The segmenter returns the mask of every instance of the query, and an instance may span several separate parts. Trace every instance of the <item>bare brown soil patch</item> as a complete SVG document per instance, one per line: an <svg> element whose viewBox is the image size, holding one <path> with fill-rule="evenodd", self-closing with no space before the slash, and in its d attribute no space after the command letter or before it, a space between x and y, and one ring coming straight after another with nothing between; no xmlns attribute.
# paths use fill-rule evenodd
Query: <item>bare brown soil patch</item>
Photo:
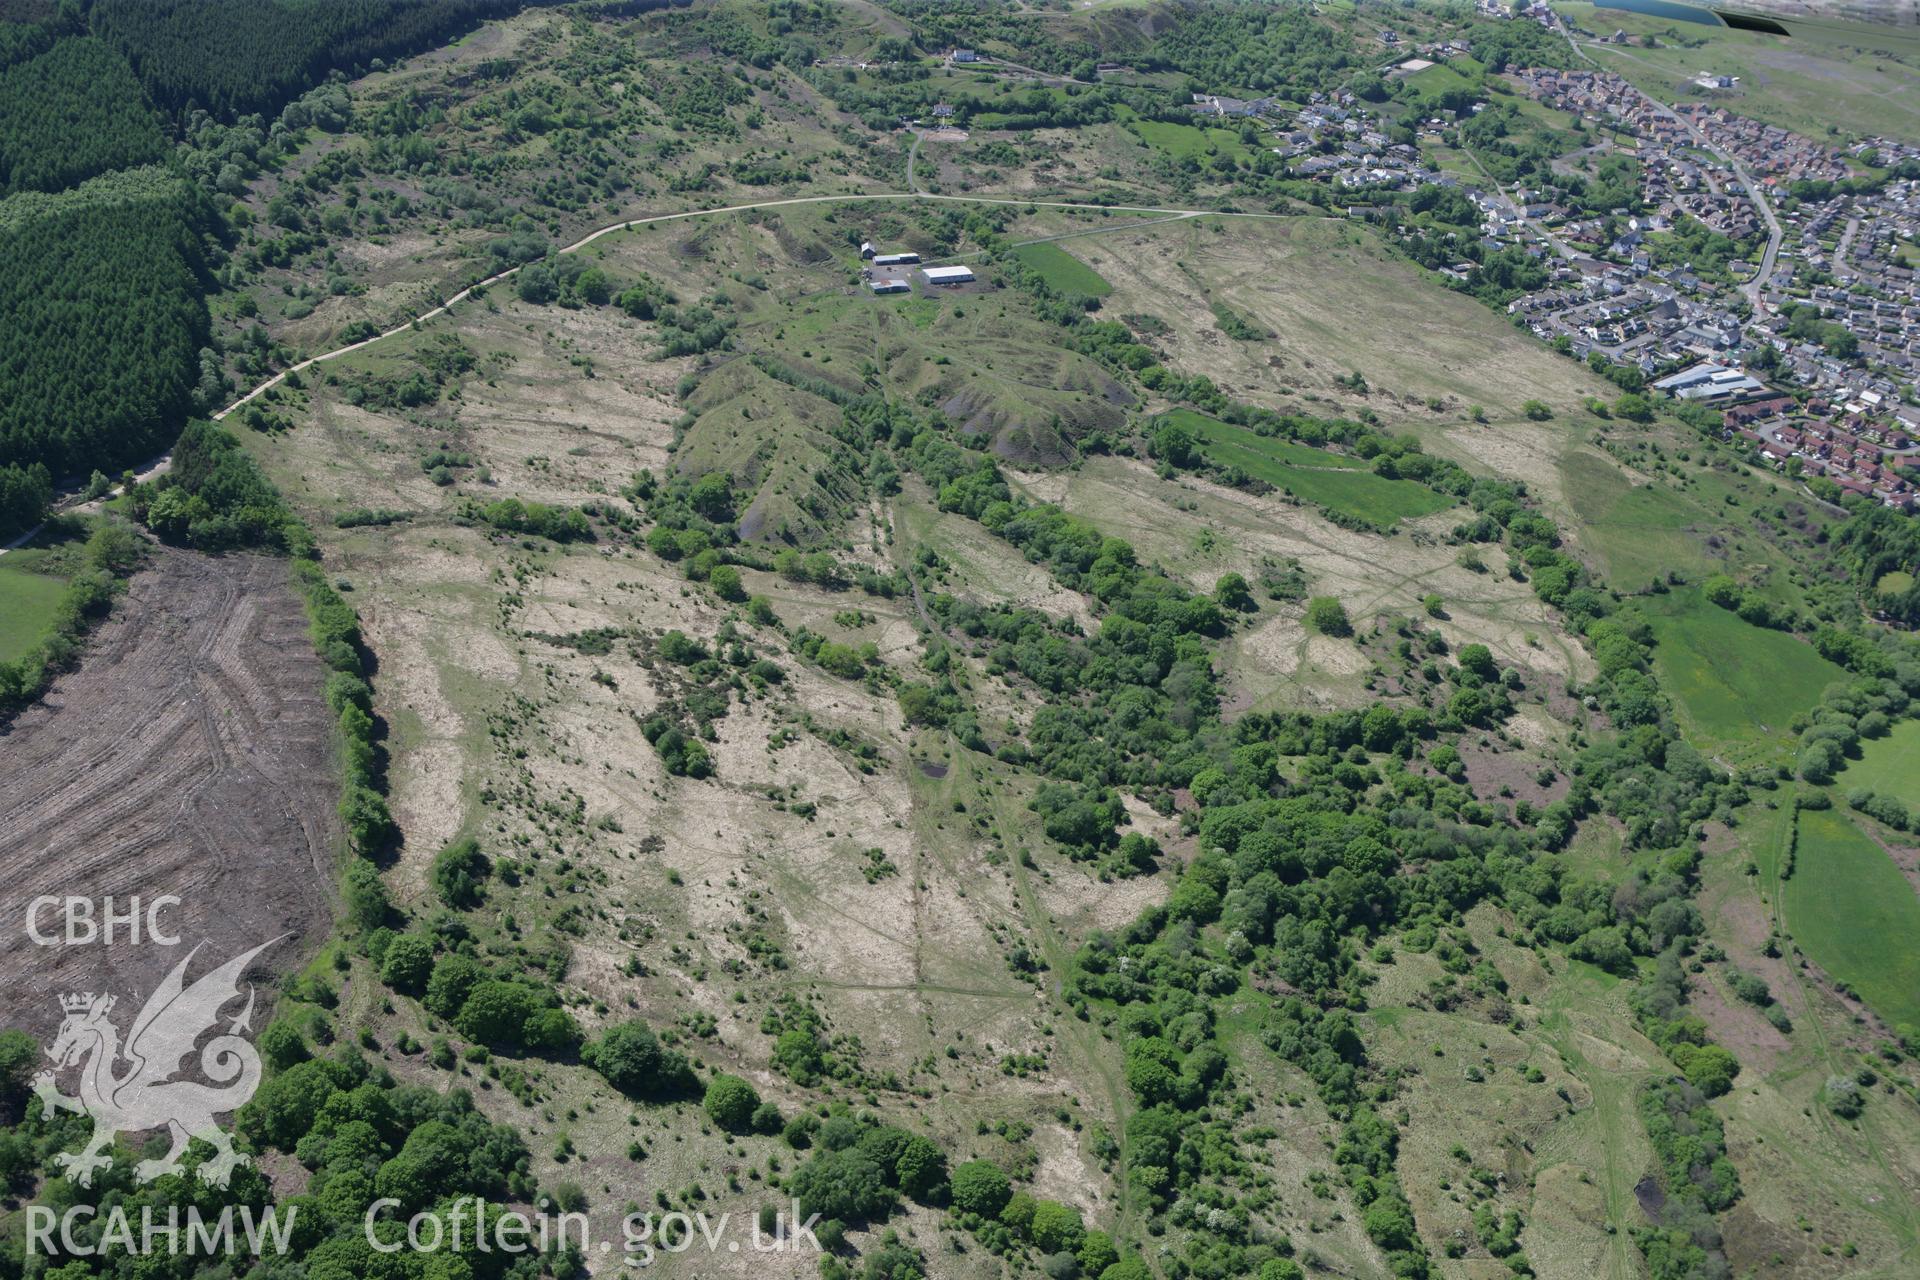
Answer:
<svg viewBox="0 0 1920 1280"><path fill-rule="evenodd" d="M1524 800L1539 808L1563 797L1569 789L1570 781L1565 775L1557 774L1548 785L1541 785L1537 777L1540 766L1539 757L1495 744L1483 745L1463 741L1460 745L1461 760L1475 792L1481 796L1510 795L1513 800Z"/></svg>
<svg viewBox="0 0 1920 1280"><path fill-rule="evenodd" d="M1712 1040L1731 1049L1744 1065L1770 1074L1789 1048L1788 1037L1764 1020L1758 1009L1731 999L1715 982L1697 979L1692 985L1688 1006L1706 1022Z"/></svg>
<svg viewBox="0 0 1920 1280"><path fill-rule="evenodd" d="M80 990L112 992L134 1008L190 947L205 942L207 967L282 934L293 935L262 957L275 970L298 962L306 939L327 927L337 830L331 718L321 696L325 672L308 639L304 614L281 561L249 556L214 558L161 549L90 644L80 668L58 679L44 702L22 714L0 743L0 1023L44 1032L60 1020L58 994ZM39 946L25 929L27 906L41 895L113 899L123 912L136 894L145 904L166 893L183 900L160 917L181 945ZM41 933L59 930L57 914L42 912Z"/></svg>
<svg viewBox="0 0 1920 1280"><path fill-rule="evenodd" d="M1883 842L1883 845L1896 865L1914 888L1916 892L1920 892L1920 848L1909 844Z"/></svg>

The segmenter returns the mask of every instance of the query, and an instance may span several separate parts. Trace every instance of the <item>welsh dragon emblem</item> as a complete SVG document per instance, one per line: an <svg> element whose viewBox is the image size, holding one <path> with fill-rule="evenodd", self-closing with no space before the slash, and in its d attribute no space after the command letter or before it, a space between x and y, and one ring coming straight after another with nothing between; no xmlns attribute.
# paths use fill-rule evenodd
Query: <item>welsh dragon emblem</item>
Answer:
<svg viewBox="0 0 1920 1280"><path fill-rule="evenodd" d="M208 1142L216 1152L197 1169L200 1180L225 1189L235 1169L250 1162L213 1119L243 1105L257 1090L262 1074L258 1053L241 1034L249 1031L255 996L249 985L244 1008L229 1026L200 1049L200 1069L212 1085L175 1077L202 1036L217 1025L222 1007L241 996L241 976L255 957L281 939L275 939L235 958L187 986L184 975L199 946L178 963L153 993L133 1021L123 1046L118 1028L108 1019L116 998L89 993L61 996L64 1019L47 1054L57 1065L35 1077L35 1091L49 1110L68 1109L94 1120L92 1138L81 1152L56 1154L54 1160L78 1186L89 1187L95 1170L112 1164L111 1145L117 1135L166 1127L173 1143L164 1157L138 1162L134 1175L139 1184L182 1169L180 1158L194 1137ZM83 1061L77 1098L57 1092L56 1074Z"/></svg>

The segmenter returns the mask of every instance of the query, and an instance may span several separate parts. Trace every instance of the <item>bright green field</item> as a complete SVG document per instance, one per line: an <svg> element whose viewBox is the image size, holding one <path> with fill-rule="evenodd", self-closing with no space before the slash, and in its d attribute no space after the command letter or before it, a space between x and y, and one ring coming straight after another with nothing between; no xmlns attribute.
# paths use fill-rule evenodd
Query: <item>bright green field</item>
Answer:
<svg viewBox="0 0 1920 1280"><path fill-rule="evenodd" d="M1609 584L1623 590L1636 590L1676 569L1701 578L1718 571L1718 565L1705 554L1704 538L1695 526L1709 526L1708 518L1692 501L1663 484L1635 485L1609 458L1580 449L1567 455L1560 464L1564 491L1583 528L1583 534L1598 552Z"/></svg>
<svg viewBox="0 0 1920 1280"><path fill-rule="evenodd" d="M1909 719L1898 722L1884 738L1861 742L1861 759L1848 765L1838 780L1843 790L1863 787L1876 793L1893 796L1910 805L1920 805L1920 720Z"/></svg>
<svg viewBox="0 0 1920 1280"><path fill-rule="evenodd" d="M1454 67L1446 63L1437 63L1405 78L1407 84L1417 91L1427 103L1436 101L1445 94L1456 90L1470 93L1479 92L1481 81L1463 74Z"/></svg>
<svg viewBox="0 0 1920 1280"><path fill-rule="evenodd" d="M1307 467L1367 472L1367 463L1359 458L1277 438L1263 437L1193 410L1175 409L1160 416L1162 420L1181 426L1208 443L1243 444L1257 448L1268 457L1278 462Z"/></svg>
<svg viewBox="0 0 1920 1280"><path fill-rule="evenodd" d="M1222 464L1239 466L1248 474L1313 503L1359 517L1382 526L1446 509L1454 500L1414 481L1376 476L1358 459L1286 441L1264 437L1191 411L1177 411L1168 416L1198 437L1208 458Z"/></svg>
<svg viewBox="0 0 1920 1280"><path fill-rule="evenodd" d="M1054 242L1024 244L1015 251L1018 258L1039 273L1050 288L1067 293L1103 298L1112 292L1112 286L1092 268Z"/></svg>
<svg viewBox="0 0 1920 1280"><path fill-rule="evenodd" d="M10 661L29 651L47 632L57 603L64 591L65 583L59 578L26 571L0 563L0 661Z"/></svg>
<svg viewBox="0 0 1920 1280"><path fill-rule="evenodd" d="M1205 156L1209 151L1216 151L1228 158L1238 160L1250 154L1236 130L1218 127L1204 127L1166 121L1134 120L1126 126L1145 142L1177 159Z"/></svg>
<svg viewBox="0 0 1920 1280"><path fill-rule="evenodd" d="M1836 810L1801 813L1794 873L1781 889L1781 906L1790 932L1803 951L1829 974L1849 984L1864 1000L1892 1024L1920 1027L1920 900L1886 852Z"/></svg>
<svg viewBox="0 0 1920 1280"><path fill-rule="evenodd" d="M1677 590L1668 595L1648 597L1645 604L1656 637L1655 665L1662 687L1673 697L1683 718L1699 733L1722 742L1752 742L1769 737L1784 741L1792 717L1813 707L1828 684L1846 679L1846 672L1789 634L1753 626L1731 612L1708 603L1697 590Z"/></svg>

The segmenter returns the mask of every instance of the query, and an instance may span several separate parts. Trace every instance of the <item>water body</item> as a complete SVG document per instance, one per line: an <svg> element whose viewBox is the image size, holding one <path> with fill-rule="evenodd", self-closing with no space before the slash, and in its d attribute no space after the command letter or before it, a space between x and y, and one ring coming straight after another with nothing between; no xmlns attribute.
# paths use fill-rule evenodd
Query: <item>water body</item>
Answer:
<svg viewBox="0 0 1920 1280"><path fill-rule="evenodd" d="M1666 0L1603 0L1602 8L1623 10L1653 17L1715 27L1723 25L1711 11Z"/></svg>

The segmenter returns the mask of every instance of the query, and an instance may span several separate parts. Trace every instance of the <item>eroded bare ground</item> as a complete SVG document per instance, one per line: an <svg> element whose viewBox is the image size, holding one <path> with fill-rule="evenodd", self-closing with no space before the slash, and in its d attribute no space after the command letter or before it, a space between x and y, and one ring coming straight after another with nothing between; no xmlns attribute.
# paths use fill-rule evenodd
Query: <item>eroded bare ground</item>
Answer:
<svg viewBox="0 0 1920 1280"><path fill-rule="evenodd" d="M134 1008L190 947L205 942L205 968L285 934L261 959L272 970L290 969L329 921L337 787L322 669L283 561L253 556L209 557L159 548L88 646L82 662L0 736L0 1024L42 1033L60 1021L58 995L70 991L111 992ZM181 945L37 945L25 928L28 905L43 895L99 900L110 894L123 912L136 894L145 905L164 893L180 897L159 919ZM42 935L63 934L63 912L43 907L38 921Z"/></svg>

